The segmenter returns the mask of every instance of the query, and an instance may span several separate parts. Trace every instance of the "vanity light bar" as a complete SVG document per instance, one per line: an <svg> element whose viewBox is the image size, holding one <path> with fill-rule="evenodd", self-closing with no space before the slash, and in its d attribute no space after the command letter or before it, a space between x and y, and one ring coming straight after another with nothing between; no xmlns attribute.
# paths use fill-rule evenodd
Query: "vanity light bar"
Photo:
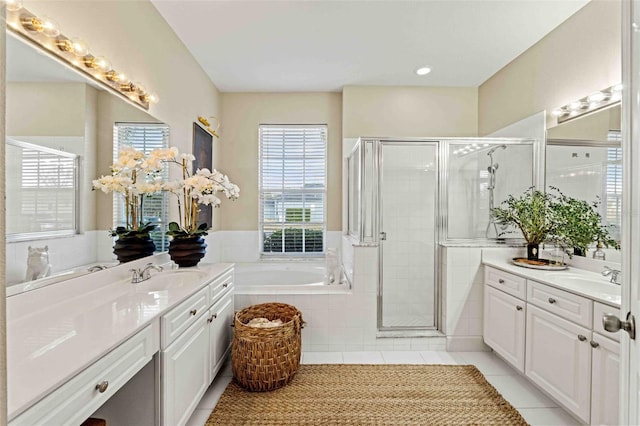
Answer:
<svg viewBox="0 0 640 426"><path fill-rule="evenodd" d="M68 37L61 33L57 23L49 18L37 16L23 7L21 0L11 0L7 3L7 28L13 33L43 48L59 59L92 79L97 81L148 111L150 103L158 103L158 96L154 93L149 93L141 83L133 83L125 74L113 69L110 63L105 57L94 55L82 40Z"/></svg>
<svg viewBox="0 0 640 426"><path fill-rule="evenodd" d="M552 111L552 115L556 117L558 124L611 105L620 101L621 99L623 87L622 84L616 84L598 92L593 93L578 100L563 106Z"/></svg>

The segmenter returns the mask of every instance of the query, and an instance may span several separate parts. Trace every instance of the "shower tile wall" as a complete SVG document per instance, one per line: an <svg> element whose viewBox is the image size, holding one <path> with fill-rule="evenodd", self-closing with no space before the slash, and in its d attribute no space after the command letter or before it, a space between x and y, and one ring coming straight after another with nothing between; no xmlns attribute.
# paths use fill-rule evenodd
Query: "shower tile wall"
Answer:
<svg viewBox="0 0 640 426"><path fill-rule="evenodd" d="M488 147L469 153L455 152L465 145L451 145L449 160L449 178L447 194L448 198L448 237L454 239L485 238L489 215L489 172L490 158L486 155ZM494 206L498 207L503 200L510 194L517 196L533 185L532 175L533 171L532 149L531 145L508 145L506 149L500 149L494 152L493 156L494 162L498 164L494 194ZM496 238L496 232L492 229L487 237ZM501 237L509 237L506 233ZM498 226L498 233L502 231Z"/></svg>

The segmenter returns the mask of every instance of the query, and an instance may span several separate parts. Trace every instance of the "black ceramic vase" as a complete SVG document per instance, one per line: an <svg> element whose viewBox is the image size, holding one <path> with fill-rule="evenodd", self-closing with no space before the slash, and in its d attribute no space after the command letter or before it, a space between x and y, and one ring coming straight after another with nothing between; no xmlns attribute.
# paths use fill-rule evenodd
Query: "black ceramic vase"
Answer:
<svg viewBox="0 0 640 426"><path fill-rule="evenodd" d="M527 259L530 260L538 260L539 250L539 244L535 243L537 244L527 244Z"/></svg>
<svg viewBox="0 0 640 426"><path fill-rule="evenodd" d="M171 260L176 263L180 267L189 267L196 266L203 257L205 257L207 244L205 242L203 237L199 236L189 236L187 237L175 237L170 241L168 250Z"/></svg>
<svg viewBox="0 0 640 426"><path fill-rule="evenodd" d="M149 235L143 236L128 236L119 236L114 245L113 251L120 263L124 263L145 257L153 255L156 246Z"/></svg>

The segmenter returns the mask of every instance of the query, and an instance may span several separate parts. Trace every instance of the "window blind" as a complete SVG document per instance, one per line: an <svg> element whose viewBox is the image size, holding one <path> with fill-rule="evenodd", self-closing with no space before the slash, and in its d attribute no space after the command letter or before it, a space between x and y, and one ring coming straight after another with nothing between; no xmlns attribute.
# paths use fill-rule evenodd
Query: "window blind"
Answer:
<svg viewBox="0 0 640 426"><path fill-rule="evenodd" d="M169 127L163 124L145 123L115 123L114 128L114 161L118 158L118 153L123 146L130 146L145 153L155 150L169 147ZM167 251L169 242L166 234L168 219L168 198L166 193L158 193L146 197L144 201L143 222L157 224L156 229L151 232L151 237L154 242L157 251ZM114 194L113 210L114 228L126 224L124 198L118 194ZM168 179L168 167L164 168L162 175L163 179Z"/></svg>
<svg viewBox="0 0 640 426"><path fill-rule="evenodd" d="M326 210L326 173L327 125L261 125L259 129L260 157L259 203L260 207L260 223L263 254L279 254L324 253Z"/></svg>
<svg viewBox="0 0 640 426"><path fill-rule="evenodd" d="M28 144L21 144L20 200L20 214L22 218L31 218L23 222L29 225L25 228L21 226L17 232L43 232L76 231L76 205L77 157L68 153L35 146ZM9 233L15 232L9 229Z"/></svg>
<svg viewBox="0 0 640 426"><path fill-rule="evenodd" d="M607 156L604 186L604 198L603 202L605 209L605 223L616 226L610 231L613 238L619 240L620 238L620 230L618 226L621 222L622 208L622 148L607 148ZM622 140L621 132L616 130L608 131L608 141L621 144Z"/></svg>

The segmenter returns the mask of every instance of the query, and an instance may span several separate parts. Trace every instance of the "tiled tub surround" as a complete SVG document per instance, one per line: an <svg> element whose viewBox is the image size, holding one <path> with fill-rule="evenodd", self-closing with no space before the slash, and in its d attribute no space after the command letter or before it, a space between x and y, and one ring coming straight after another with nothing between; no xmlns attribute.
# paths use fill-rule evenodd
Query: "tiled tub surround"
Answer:
<svg viewBox="0 0 640 426"><path fill-rule="evenodd" d="M302 335L303 351L354 351L387 350L415 351L424 350L444 350L445 341L443 336L427 337L378 337L377 322L378 247L354 247L351 240L345 236L343 247L343 261L347 276L351 276L351 289L338 290L335 286L325 286L324 294L292 294L284 291L275 293L266 291L261 294L242 294L241 282L235 296L235 310L259 303L274 302L290 303L300 309L306 322Z"/></svg>
<svg viewBox="0 0 640 426"><path fill-rule="evenodd" d="M562 271L533 270L513 265L508 257L494 253L483 256L485 309L484 322L484 340L505 360L582 421L588 424L617 424L619 359L620 355L619 333L607 333L602 326L602 315L608 313L620 316L621 289L619 285L609 283L601 274L572 267Z"/></svg>
<svg viewBox="0 0 640 426"><path fill-rule="evenodd" d="M7 304L8 419L13 419L50 393L132 337L144 330L150 335L151 355L160 348L160 316L209 284L212 278L232 269L232 264L202 265L194 269L202 271L198 278L179 278L180 271L153 272L151 279L138 284L131 284L131 268L142 268L149 261L159 264L168 264L168 255L157 255L152 258L143 259L35 290L8 297ZM153 287L159 283L157 275L177 273L178 278L170 280L172 284L159 289Z"/></svg>

